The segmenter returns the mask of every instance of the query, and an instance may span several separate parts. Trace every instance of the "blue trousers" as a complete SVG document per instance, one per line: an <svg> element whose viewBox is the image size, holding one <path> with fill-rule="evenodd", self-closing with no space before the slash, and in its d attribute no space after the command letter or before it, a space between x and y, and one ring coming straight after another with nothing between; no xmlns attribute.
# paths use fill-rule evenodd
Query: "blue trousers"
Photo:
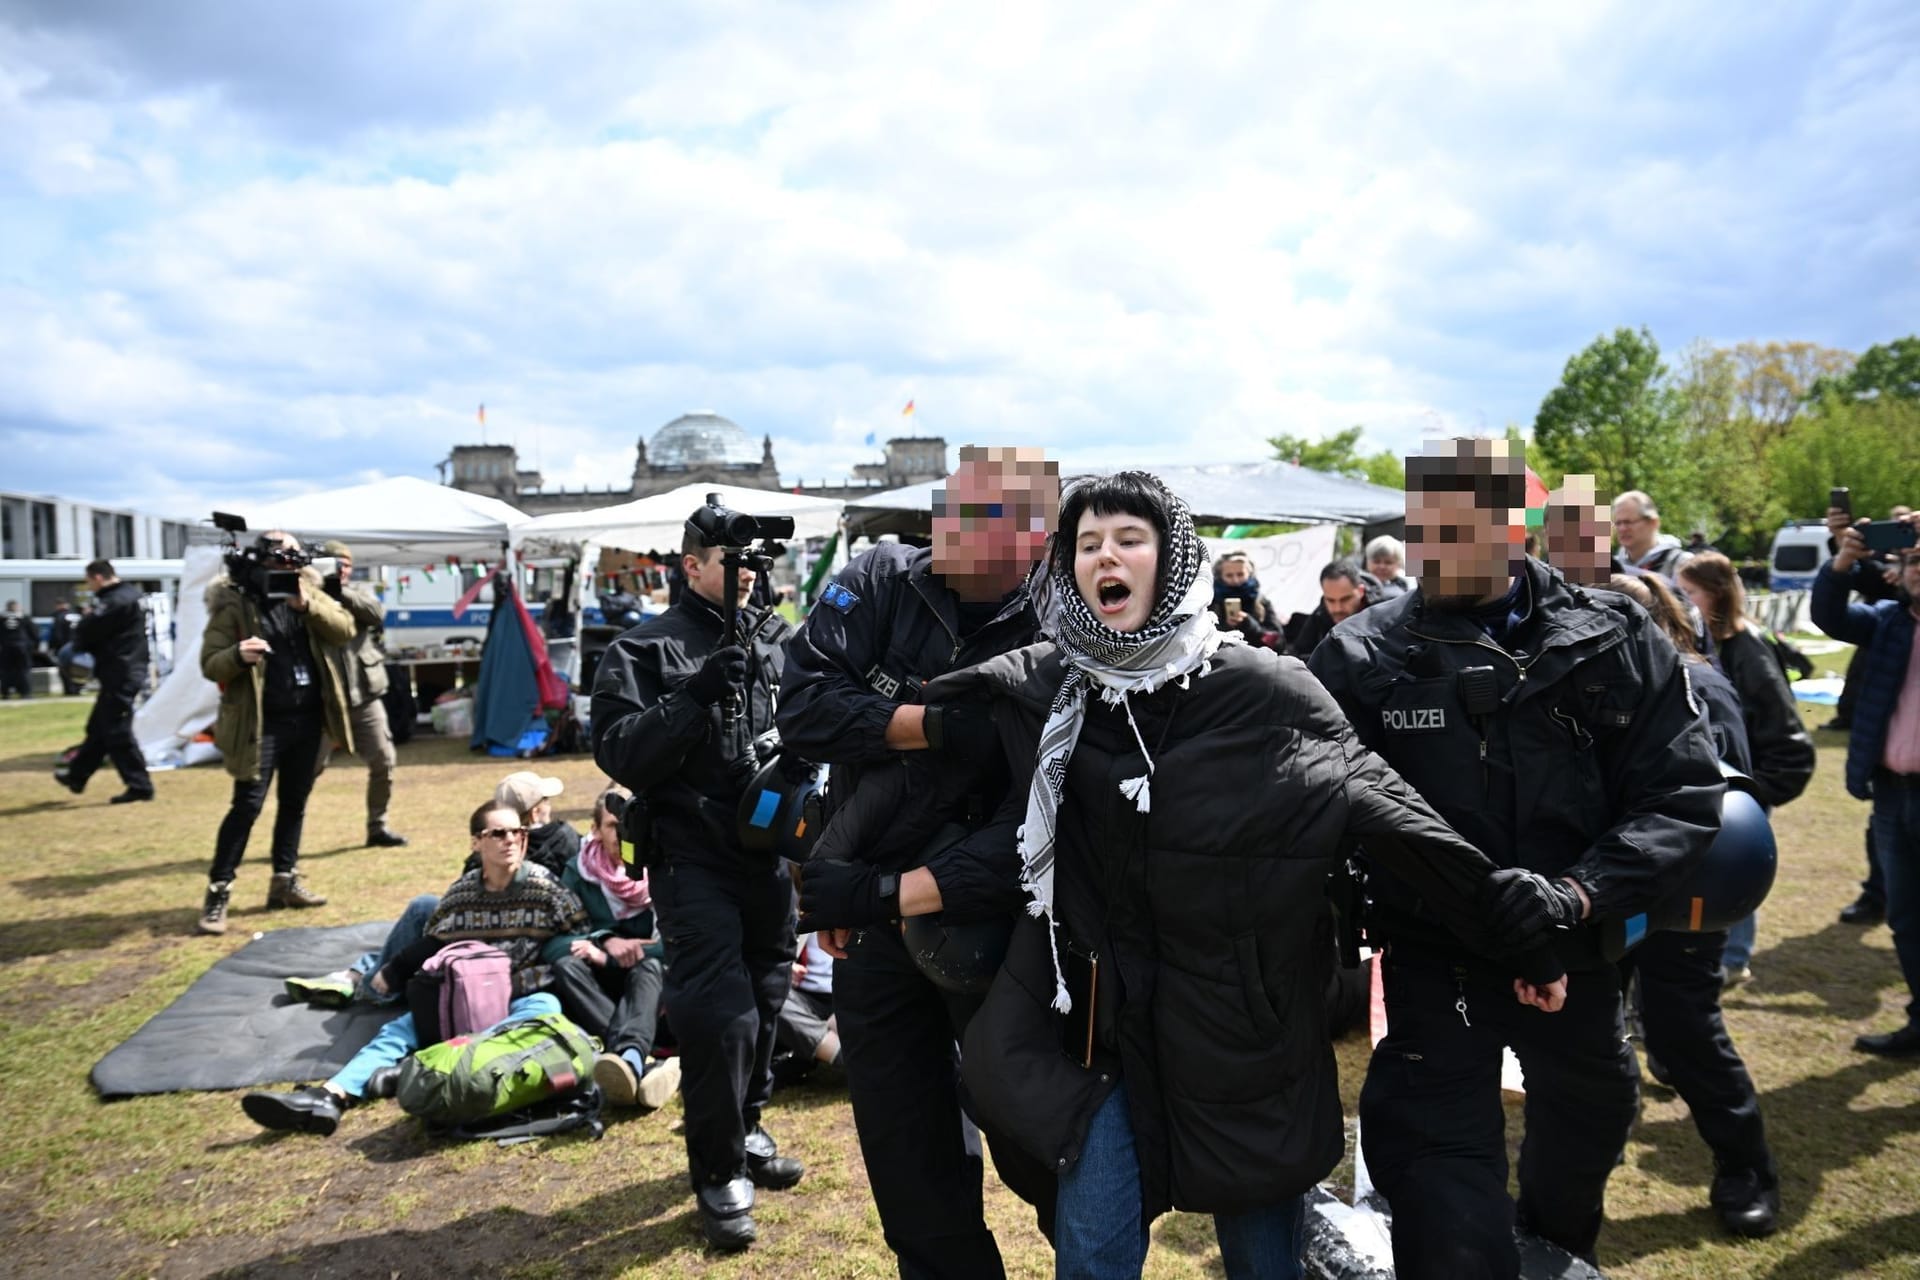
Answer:
<svg viewBox="0 0 1920 1280"><path fill-rule="evenodd" d="M1078 1163L1060 1176L1055 1239L1057 1280L1116 1280L1140 1277L1148 1251L1148 1225L1142 1213L1140 1175L1124 1081L1114 1089L1092 1119ZM1298 1280L1303 1275L1301 1263L1304 1201L1297 1197L1275 1205L1238 1214L1215 1214L1213 1220L1229 1280Z"/></svg>
<svg viewBox="0 0 1920 1280"><path fill-rule="evenodd" d="M1900 968L1911 992L1907 1012L1909 1022L1920 1021L1920 789L1899 788L1876 778L1871 823L1876 859L1885 880L1888 919Z"/></svg>
<svg viewBox="0 0 1920 1280"><path fill-rule="evenodd" d="M421 1045L411 1013L402 1014L386 1024L327 1084L351 1097L363 1097L368 1083L374 1073L384 1067L397 1065ZM561 1012L559 1001L553 994L542 991L516 998L510 1005L507 1019ZM479 1038L491 1033L490 1028L474 1037Z"/></svg>
<svg viewBox="0 0 1920 1280"><path fill-rule="evenodd" d="M422 937L439 901L439 895L425 894L413 897L389 932L380 951L364 953L349 968L364 978L368 978ZM384 996L376 996L370 987L363 983L359 989L361 999L373 1003L388 1004L397 1003L404 997L404 991L392 991Z"/></svg>

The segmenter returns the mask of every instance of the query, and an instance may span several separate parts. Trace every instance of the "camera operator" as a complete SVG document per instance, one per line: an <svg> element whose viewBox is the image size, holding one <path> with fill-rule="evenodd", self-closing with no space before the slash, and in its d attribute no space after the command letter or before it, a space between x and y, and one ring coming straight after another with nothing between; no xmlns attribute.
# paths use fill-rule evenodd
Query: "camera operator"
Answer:
<svg viewBox="0 0 1920 1280"><path fill-rule="evenodd" d="M208 619L200 658L202 673L222 687L214 740L234 781L231 806L220 827L198 932L224 934L232 883L277 770L280 779L272 845L272 879L266 905L268 909L318 907L327 900L305 887L297 872L301 831L324 737L353 750L348 702L338 663L339 648L354 639L354 621L346 609L326 593L321 572L289 534L274 530L227 556L227 572L207 590Z"/></svg>
<svg viewBox="0 0 1920 1280"><path fill-rule="evenodd" d="M681 549L686 588L671 607L619 636L604 654L595 680L591 716L596 762L611 778L633 791L628 829L644 804L640 838L667 965L663 995L679 1042L689 1168L705 1239L715 1248L734 1252L753 1244L755 1188L788 1189L804 1174L800 1161L781 1156L759 1119L772 1091L771 1062L779 1010L787 995L795 943L790 886L776 854L748 852L741 844L735 813L757 769L754 742L771 729L787 627L777 618L743 609L756 575L739 549L761 537L760 523L710 504L689 518Z"/></svg>
<svg viewBox="0 0 1920 1280"><path fill-rule="evenodd" d="M321 550L336 559L337 572L326 576L324 583L327 594L346 608L354 621L355 635L343 654L352 733L357 753L368 765L366 846L386 848L403 847L408 843L405 837L391 830L387 822L397 756L384 700L389 684L384 646L384 604L368 583L351 581L354 560L351 548L341 541L327 541ZM328 753L323 750L320 767L324 772Z"/></svg>

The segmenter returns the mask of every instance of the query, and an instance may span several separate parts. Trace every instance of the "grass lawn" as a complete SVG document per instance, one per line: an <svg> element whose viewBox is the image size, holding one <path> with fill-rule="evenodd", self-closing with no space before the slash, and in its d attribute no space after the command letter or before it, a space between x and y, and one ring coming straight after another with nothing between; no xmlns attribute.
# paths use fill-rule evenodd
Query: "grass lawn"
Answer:
<svg viewBox="0 0 1920 1280"><path fill-rule="evenodd" d="M9 1276L283 1274L396 1277L437 1275L854 1277L892 1275L843 1094L814 1084L778 1094L767 1124L809 1171L795 1191L761 1196L761 1244L742 1258L715 1258L702 1251L685 1182L677 1100L655 1115L617 1114L599 1143L567 1137L512 1148L432 1143L390 1102L350 1111L333 1139L266 1135L243 1117L234 1094L172 1095L101 1104L85 1079L91 1065L258 929L391 918L412 894L445 886L466 854L465 816L510 766L430 737L404 746L393 824L414 842L397 852L361 849L363 771L344 759L319 780L307 822L303 870L333 901L313 912L265 912L267 815L236 885L232 932L219 940L191 934L229 781L218 766L157 775L157 803L109 808L118 781L107 771L82 799L68 796L48 776L56 750L80 739L86 703L0 704L0 844L13 851L0 872L0 1224ZM1843 741L1818 733L1822 765L1809 793L1777 816L1783 856L1778 886L1762 917L1755 982L1728 995L1728 1021L1757 1081L1784 1179L1785 1228L1767 1242L1725 1240L1705 1207L1712 1164L1677 1097L1655 1085L1611 1191L1600 1259L1610 1277L1793 1278L1920 1275L1920 1067L1859 1056L1849 1046L1857 1032L1896 1025L1905 997L1886 932L1836 924L1861 875L1864 808L1841 789ZM1159 1224L1150 1277L1220 1275L1209 1221L1178 1214ZM1052 1259L1026 1210L989 1178L989 1213L1012 1275L1048 1276ZM598 773L577 757L551 766L568 784L561 813L583 827ZM1339 1048L1349 1115L1365 1068L1365 1048L1353 1041Z"/></svg>

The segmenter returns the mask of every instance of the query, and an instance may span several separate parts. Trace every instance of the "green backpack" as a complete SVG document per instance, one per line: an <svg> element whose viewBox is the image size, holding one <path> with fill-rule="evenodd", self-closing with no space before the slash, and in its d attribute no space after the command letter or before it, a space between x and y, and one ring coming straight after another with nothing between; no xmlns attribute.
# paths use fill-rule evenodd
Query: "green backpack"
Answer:
<svg viewBox="0 0 1920 1280"><path fill-rule="evenodd" d="M563 1015L550 1013L509 1020L495 1026L482 1038L462 1036L416 1050L401 1066L397 1097L402 1109L436 1126L457 1126L514 1112L590 1085L599 1044Z"/></svg>

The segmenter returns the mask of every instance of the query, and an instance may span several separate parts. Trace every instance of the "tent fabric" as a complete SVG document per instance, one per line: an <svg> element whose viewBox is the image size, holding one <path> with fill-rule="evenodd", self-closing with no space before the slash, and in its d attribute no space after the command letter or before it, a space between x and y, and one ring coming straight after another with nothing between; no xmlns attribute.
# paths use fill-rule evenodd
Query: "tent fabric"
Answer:
<svg viewBox="0 0 1920 1280"><path fill-rule="evenodd" d="M496 604L490 617L480 671L475 684L473 726L470 744L474 749L518 748L520 740L545 705L565 705L565 686L553 673L543 644L523 604L509 585L496 584Z"/></svg>
<svg viewBox="0 0 1920 1280"><path fill-rule="evenodd" d="M412 564L445 557L496 558L514 527L528 521L526 515L503 501L411 476L397 476L372 483L301 496L240 511L251 530L286 529L308 543L334 537L352 546L357 564Z"/></svg>
<svg viewBox="0 0 1920 1280"><path fill-rule="evenodd" d="M270 1083L322 1080L340 1070L403 1007L363 1005L328 1011L292 1000L283 990L285 977L316 975L348 967L360 954L381 949L393 922L374 922L333 928L294 927L267 933L221 960L174 1001L96 1063L89 1078L104 1099L174 1091L234 1089Z"/></svg>
<svg viewBox="0 0 1920 1280"><path fill-rule="evenodd" d="M687 517L713 493L719 493L724 506L758 516L792 516L796 524L795 538L831 536L838 528L844 505L843 501L713 483L697 483L616 506L576 512L560 512L529 519L514 528L512 540L516 549L529 545L571 547L588 542L638 552L678 549Z"/></svg>
<svg viewBox="0 0 1920 1280"><path fill-rule="evenodd" d="M206 591L224 567L220 546L188 546L183 562L174 628L174 665L169 674L135 712L133 732L152 771L181 767L219 756L210 744L195 744L192 740L214 722L218 707L218 687L200 673L201 643L207 623Z"/></svg>
<svg viewBox="0 0 1920 1280"><path fill-rule="evenodd" d="M1402 491L1311 470L1278 460L1243 464L1148 466L1136 468L1152 472L1187 503L1196 520L1204 524L1229 522L1375 525L1405 518L1405 496ZM925 482L848 501L848 513L931 512L934 491L946 483L942 480ZM1106 474L1118 468L1094 468L1093 473Z"/></svg>

